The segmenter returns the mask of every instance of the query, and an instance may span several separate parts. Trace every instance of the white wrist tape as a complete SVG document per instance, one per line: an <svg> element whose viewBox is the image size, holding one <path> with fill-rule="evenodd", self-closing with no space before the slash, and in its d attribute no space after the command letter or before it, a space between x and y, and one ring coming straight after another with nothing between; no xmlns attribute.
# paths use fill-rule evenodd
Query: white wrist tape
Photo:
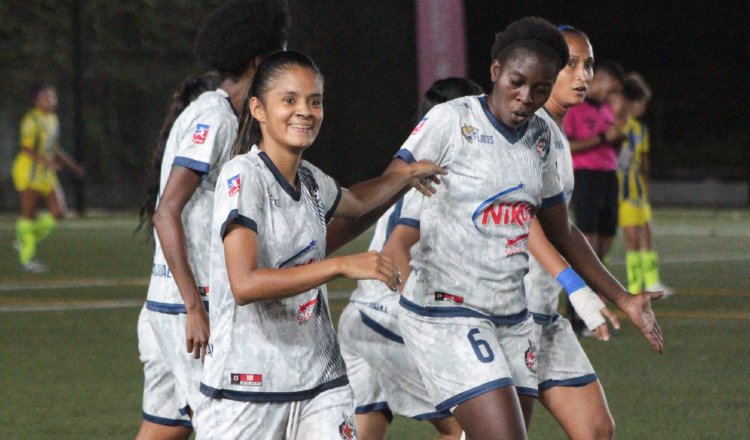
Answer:
<svg viewBox="0 0 750 440"><path fill-rule="evenodd" d="M592 331L606 322L604 317L601 312L605 305L598 295L587 286L585 286L568 295L570 302L589 330Z"/></svg>

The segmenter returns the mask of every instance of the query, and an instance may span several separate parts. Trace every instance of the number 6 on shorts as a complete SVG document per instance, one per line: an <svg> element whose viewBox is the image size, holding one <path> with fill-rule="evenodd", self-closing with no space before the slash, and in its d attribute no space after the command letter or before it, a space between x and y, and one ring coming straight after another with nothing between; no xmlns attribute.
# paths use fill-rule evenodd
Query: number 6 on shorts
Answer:
<svg viewBox="0 0 750 440"><path fill-rule="evenodd" d="M493 361L495 357L488 342L482 339L475 338L475 336L481 331L477 328L473 328L468 332L467 337L471 344L475 354L479 361L483 363L488 363ZM482 347L486 351L486 355L482 351Z"/></svg>

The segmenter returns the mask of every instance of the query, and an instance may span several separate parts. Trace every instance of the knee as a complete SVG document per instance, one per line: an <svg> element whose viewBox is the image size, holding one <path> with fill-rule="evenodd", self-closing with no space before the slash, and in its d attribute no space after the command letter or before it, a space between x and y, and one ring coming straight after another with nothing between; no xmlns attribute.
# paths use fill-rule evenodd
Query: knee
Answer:
<svg viewBox="0 0 750 440"><path fill-rule="evenodd" d="M609 415L600 419L594 426L595 431L592 437L598 440L612 440L614 437L615 428L615 424L613 418Z"/></svg>

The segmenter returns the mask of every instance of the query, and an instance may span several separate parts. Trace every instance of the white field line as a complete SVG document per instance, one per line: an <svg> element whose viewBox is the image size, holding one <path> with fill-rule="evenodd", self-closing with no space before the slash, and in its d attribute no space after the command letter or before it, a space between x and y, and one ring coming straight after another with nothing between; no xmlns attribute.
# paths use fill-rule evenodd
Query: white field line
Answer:
<svg viewBox="0 0 750 440"><path fill-rule="evenodd" d="M88 219L84 221L74 220L63 220L57 223L56 229L66 230L121 229L135 231L139 221L135 218L131 219L124 219L120 218L114 219L108 219L102 218L100 219ZM0 231L15 231L15 222L0 222ZM142 233L139 230L138 234Z"/></svg>
<svg viewBox="0 0 750 440"><path fill-rule="evenodd" d="M110 309L129 308L142 307L144 300L100 300L98 301L80 301L65 303L29 304L0 306L0 313L27 312L69 311L76 310L93 310Z"/></svg>
<svg viewBox="0 0 750 440"><path fill-rule="evenodd" d="M22 282L0 283L0 292L21 291L52 291L62 289L129 286L147 286L149 279L145 277L138 278L88 278L69 280L54 280L39 282ZM60 303L26 304L0 306L0 313L7 312L31 312L122 308L140 307L144 300L119 300L87 301L80 301ZM662 256L659 264L682 264L702 262L741 261L750 260L750 255L741 253L725 253L721 254L709 253L700 253L691 255L671 256ZM352 292L346 291L329 291L329 298L335 300L343 300L348 298ZM616 260L612 262L612 266L620 266L624 262Z"/></svg>
<svg viewBox="0 0 750 440"><path fill-rule="evenodd" d="M145 277L137 278L87 278L67 280L55 280L35 282L22 282L0 283L0 292L36 290L46 291L50 290L80 288L101 287L136 286L148 286L149 279Z"/></svg>

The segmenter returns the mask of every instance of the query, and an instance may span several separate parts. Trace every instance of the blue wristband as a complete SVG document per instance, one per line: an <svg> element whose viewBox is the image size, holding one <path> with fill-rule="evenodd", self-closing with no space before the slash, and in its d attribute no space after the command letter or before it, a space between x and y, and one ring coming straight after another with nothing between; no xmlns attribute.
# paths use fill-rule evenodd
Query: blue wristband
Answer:
<svg viewBox="0 0 750 440"><path fill-rule="evenodd" d="M566 291L569 296L576 291L586 286L586 284L584 281L572 268L568 267L557 275L556 279L563 287Z"/></svg>

